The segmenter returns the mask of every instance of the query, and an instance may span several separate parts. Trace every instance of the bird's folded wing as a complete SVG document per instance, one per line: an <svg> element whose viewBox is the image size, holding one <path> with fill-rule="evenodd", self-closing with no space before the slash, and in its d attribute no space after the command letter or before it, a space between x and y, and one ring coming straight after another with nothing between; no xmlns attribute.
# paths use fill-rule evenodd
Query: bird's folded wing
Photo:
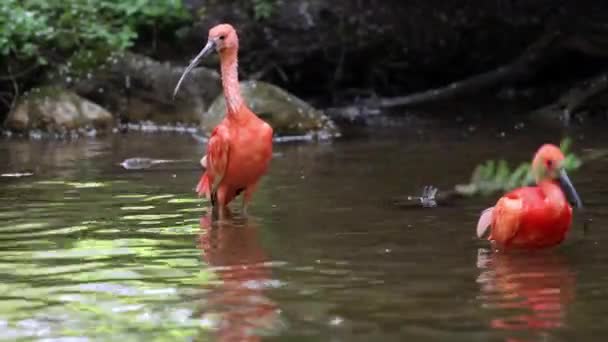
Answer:
<svg viewBox="0 0 608 342"><path fill-rule="evenodd" d="M492 228L491 238L503 244L508 244L517 234L521 225L522 214L524 214L523 209L523 199L513 196L505 196L500 199L494 208L494 225Z"/></svg>
<svg viewBox="0 0 608 342"><path fill-rule="evenodd" d="M213 132L208 144L206 158L207 168L207 172L209 172L212 182L211 187L211 192L215 192L218 186L225 174L228 164L229 157L230 135L227 128L223 126L218 126Z"/></svg>

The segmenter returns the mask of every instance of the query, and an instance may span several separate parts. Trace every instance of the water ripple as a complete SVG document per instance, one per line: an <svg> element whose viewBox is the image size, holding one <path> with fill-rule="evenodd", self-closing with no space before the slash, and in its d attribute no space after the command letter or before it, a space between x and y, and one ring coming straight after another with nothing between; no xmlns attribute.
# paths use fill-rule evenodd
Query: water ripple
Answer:
<svg viewBox="0 0 608 342"><path fill-rule="evenodd" d="M10 203L0 214L3 221L0 228L0 276L2 276L0 317L9 319L3 322L7 327L0 332L0 339L26 338L88 340L112 331L118 336L128 336L135 325L140 332L137 336L160 334L174 337L203 331L201 319L192 315L199 303L184 301L183 296L199 296L206 291L201 285L215 287L221 285L212 269L201 264L200 252L195 242L200 230L201 200L192 197L190 193L182 195L155 192L153 187L121 181L85 181L39 180L33 183L19 183L9 184L4 195L5 200L17 193L20 201ZM171 300L175 305L166 306Z"/></svg>

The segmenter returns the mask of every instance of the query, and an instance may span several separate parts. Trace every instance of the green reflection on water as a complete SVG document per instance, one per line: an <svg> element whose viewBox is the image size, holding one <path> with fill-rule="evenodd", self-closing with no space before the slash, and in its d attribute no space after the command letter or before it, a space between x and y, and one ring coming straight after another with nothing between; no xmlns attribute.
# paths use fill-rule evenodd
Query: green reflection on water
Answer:
<svg viewBox="0 0 608 342"><path fill-rule="evenodd" d="M202 261L196 241L200 231L199 221L203 202L187 189L185 193L157 193L157 188L138 181L107 180L64 181L51 179L28 183L7 184L3 190L0 232L0 276L3 280L0 289L0 339L43 337L83 337L116 340L120 338L162 340L185 339L189 336L206 339L213 326L202 316L195 314L204 301L197 299L212 286L218 286L222 282Z"/></svg>

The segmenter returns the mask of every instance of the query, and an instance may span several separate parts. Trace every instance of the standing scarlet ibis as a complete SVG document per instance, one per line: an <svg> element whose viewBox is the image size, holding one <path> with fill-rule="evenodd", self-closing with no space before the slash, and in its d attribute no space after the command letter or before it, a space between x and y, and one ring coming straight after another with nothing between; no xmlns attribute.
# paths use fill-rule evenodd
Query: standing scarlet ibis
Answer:
<svg viewBox="0 0 608 342"><path fill-rule="evenodd" d="M544 144L537 152L532 163L532 171L538 185L531 187L524 187L513 190L499 199L495 206L483 211L477 225L477 236L481 238L490 227L492 231L487 239L502 247L538 248L554 246L562 242L570 228L572 221L572 208L567 201L566 196L571 199L577 208L582 208L582 203L563 166L564 156L557 146L550 144Z"/></svg>
<svg viewBox="0 0 608 342"><path fill-rule="evenodd" d="M234 28L228 24L220 24L210 29L207 43L186 69L182 75L174 91L175 95L185 77L200 61L204 57L214 50L219 53L221 65L221 77L226 106L226 115L222 122L213 130L207 146L207 153L200 161L205 170L196 188L198 194L210 199L213 207L217 209L221 219L228 204L239 194L243 193L242 211L245 215L248 205L260 179L267 171L272 155L272 141L273 131L271 126L255 115L246 105L241 95L238 77L237 57L239 44L237 34Z"/></svg>

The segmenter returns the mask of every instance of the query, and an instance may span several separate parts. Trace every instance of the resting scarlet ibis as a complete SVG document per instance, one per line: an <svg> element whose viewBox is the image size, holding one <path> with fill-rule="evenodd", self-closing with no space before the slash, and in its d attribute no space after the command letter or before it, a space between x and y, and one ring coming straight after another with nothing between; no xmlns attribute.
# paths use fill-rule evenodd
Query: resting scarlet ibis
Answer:
<svg viewBox="0 0 608 342"><path fill-rule="evenodd" d="M246 105L241 95L238 77L237 57L239 44L237 34L234 28L228 24L220 24L210 29L207 42L204 47L185 70L177 84L173 95L175 95L185 77L203 58L214 50L219 53L221 65L221 76L224 95L226 102L226 115L222 122L213 130L207 146L207 153L200 161L205 170L197 186L196 191L211 200L212 206L218 210L218 214L222 217L227 205L239 194L243 193L242 211L245 215L248 205L260 179L267 171L272 155L272 139L273 131L271 126L256 116Z"/></svg>
<svg viewBox="0 0 608 342"><path fill-rule="evenodd" d="M490 227L491 231L488 239L501 247L543 248L553 246L562 242L570 228L572 220L572 208L567 201L566 195L578 208L582 208L582 203L563 166L564 156L557 146L550 144L544 144L537 152L532 163L532 170L538 186L530 187L524 187L511 191L499 199L495 206L483 211L477 225L477 236L481 238Z"/></svg>

